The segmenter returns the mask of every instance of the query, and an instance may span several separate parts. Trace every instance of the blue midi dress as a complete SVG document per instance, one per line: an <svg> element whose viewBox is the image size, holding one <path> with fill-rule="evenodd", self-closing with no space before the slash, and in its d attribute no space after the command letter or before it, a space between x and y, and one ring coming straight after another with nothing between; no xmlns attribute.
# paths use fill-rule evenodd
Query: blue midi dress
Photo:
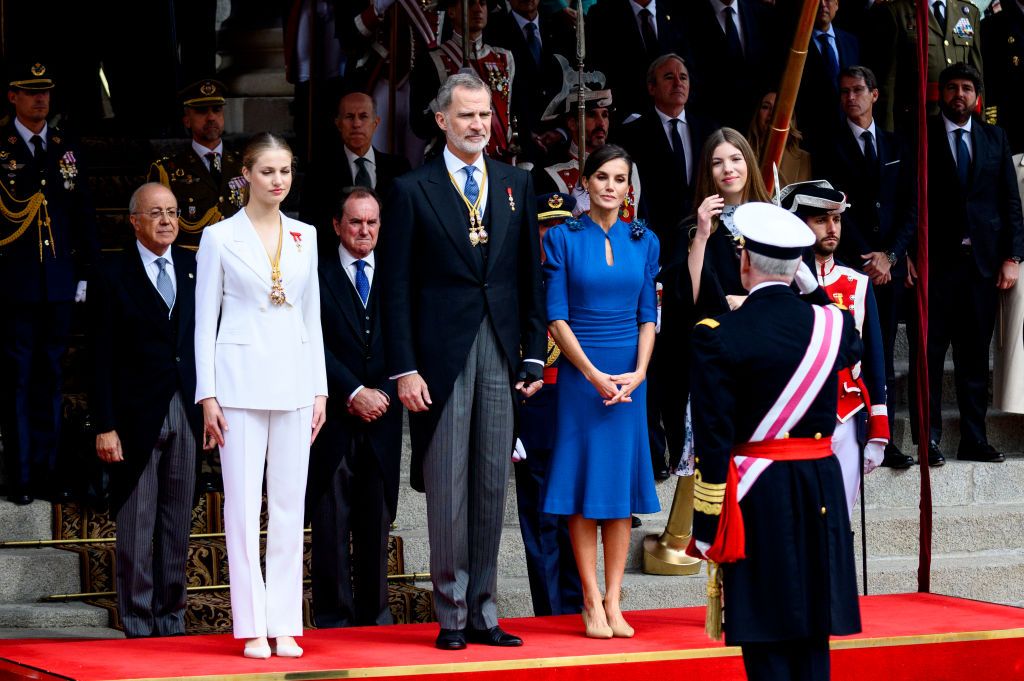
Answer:
<svg viewBox="0 0 1024 681"><path fill-rule="evenodd" d="M548 321L563 320L568 323L588 358L598 370L613 375L636 370L640 323L657 321L655 278L658 271L659 242L650 230L616 221L607 233L585 214L549 230L543 239L546 258L544 269ZM544 512L563 515L581 514L592 519L627 518L632 513L654 513L660 509L653 479L646 413L646 381L632 393L632 402L605 406L598 392L575 366L564 360L559 367L556 435L544 497ZM610 241L614 265L606 264L605 240Z"/></svg>

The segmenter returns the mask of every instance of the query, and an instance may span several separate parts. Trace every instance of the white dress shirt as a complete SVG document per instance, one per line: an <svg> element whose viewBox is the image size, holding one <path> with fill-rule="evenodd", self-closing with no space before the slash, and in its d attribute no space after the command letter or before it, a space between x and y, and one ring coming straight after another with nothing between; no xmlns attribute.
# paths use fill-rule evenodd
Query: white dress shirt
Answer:
<svg viewBox="0 0 1024 681"><path fill-rule="evenodd" d="M37 134L41 137L43 145L43 151L47 150L48 144L47 134L48 132L48 125L45 121L42 129L39 133L35 133L30 130L16 117L14 119L14 125L20 136L27 146L29 150L34 152L35 148L30 139Z"/></svg>
<svg viewBox="0 0 1024 681"><path fill-rule="evenodd" d="M354 181L360 167L356 163L357 158L365 158L367 162L365 166L371 182L371 188L376 188L377 182L376 166L374 149L371 145L366 153L361 157L352 151L345 145L344 151L351 175Z"/></svg>
<svg viewBox="0 0 1024 681"><path fill-rule="evenodd" d="M852 121L851 119L847 118L847 123L863 155L865 148L865 141L860 136L865 132L869 132L872 136L873 147L875 152L876 158L878 157L878 150L876 128L875 123L873 119L867 128L862 128Z"/></svg>
<svg viewBox="0 0 1024 681"><path fill-rule="evenodd" d="M955 131L962 128L965 132L963 139L966 145L970 157L973 161L973 147L971 134L972 124L972 118L969 117L964 125L960 126L951 121L943 115L943 120L947 136L954 162L956 162L957 156L957 144Z"/></svg>
<svg viewBox="0 0 1024 681"><path fill-rule="evenodd" d="M630 0L630 5L632 9L637 26L643 36L641 20L639 15L642 10L647 9L651 14L652 23L654 31L655 37L659 37L658 34L657 15L656 0L652 0L645 6L640 5L634 0Z"/></svg>
<svg viewBox="0 0 1024 681"><path fill-rule="evenodd" d="M676 118L680 121L679 130L685 156L686 170L686 179L688 185L692 177L693 159L692 143L691 136L687 122L685 108ZM671 135L673 127L672 121L675 120L660 110L655 107L655 111L661 121L662 126L671 147Z"/></svg>
<svg viewBox="0 0 1024 681"><path fill-rule="evenodd" d="M154 253L145 247L138 239L136 243L147 276L154 287L159 292L157 288L157 278L160 272L160 268L156 261L161 258L166 260L165 270L170 280L176 298L176 279L173 260L170 247L168 247L164 254L160 255ZM168 314L170 317L170 309Z"/></svg>
<svg viewBox="0 0 1024 681"><path fill-rule="evenodd" d="M732 17L740 42L742 48L746 49L745 38L740 17L740 3L734 0L731 5L727 5L720 0L710 0L712 7L715 12L717 21L724 35L726 30L724 9L731 7L734 11Z"/></svg>
<svg viewBox="0 0 1024 681"><path fill-rule="evenodd" d="M206 154L211 153L217 154L223 160L223 141L219 142L215 148L211 149L199 143L193 139L191 143L192 148L209 171L210 169L210 159L206 157Z"/></svg>

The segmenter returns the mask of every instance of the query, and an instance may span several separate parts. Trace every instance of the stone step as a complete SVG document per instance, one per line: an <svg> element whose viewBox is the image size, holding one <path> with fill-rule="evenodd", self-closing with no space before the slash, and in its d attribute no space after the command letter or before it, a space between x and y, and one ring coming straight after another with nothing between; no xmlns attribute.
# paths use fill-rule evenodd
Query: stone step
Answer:
<svg viewBox="0 0 1024 681"><path fill-rule="evenodd" d="M44 540L52 538L52 508L48 502L37 500L30 504L22 506L13 504L4 498L0 503L0 542L34 540Z"/></svg>
<svg viewBox="0 0 1024 681"><path fill-rule="evenodd" d="M12 603L0 604L0 628L35 629L47 629L77 627L109 627L109 615L104 609L76 602L65 603Z"/></svg>
<svg viewBox="0 0 1024 681"><path fill-rule="evenodd" d="M932 516L932 553L937 556L1004 550L1024 551L1024 504L934 508ZM874 558L915 557L919 547L919 513L917 509L875 509L866 511L866 531L868 556ZM859 505L854 511L852 523L855 535L855 547L859 556L861 550Z"/></svg>
<svg viewBox="0 0 1024 681"><path fill-rule="evenodd" d="M80 589L79 570L79 556L72 552L51 548L0 549L0 603L27 603L37 601L43 596L76 592Z"/></svg>
<svg viewBox="0 0 1024 681"><path fill-rule="evenodd" d="M1024 450L1024 415L1005 412L989 408L986 418L986 430L989 443L998 450L1004 452L1018 452ZM943 407L942 412L942 435L941 448L947 459L955 457L960 438L959 426L961 417L956 407ZM916 450L913 445L910 424L911 415L904 410L899 410L894 418L892 430L892 442L905 452L909 453Z"/></svg>
<svg viewBox="0 0 1024 681"><path fill-rule="evenodd" d="M963 462L950 457L944 466L929 470L933 508L977 505L982 507L1004 504L1024 504L1024 456L1019 446L1016 451L1009 454L1005 463L983 463ZM880 468L868 475L865 482L865 495L868 509L918 509L920 495L920 469L916 466L903 471Z"/></svg>
<svg viewBox="0 0 1024 681"><path fill-rule="evenodd" d="M0 639L122 639L126 636L120 630L99 626L71 626L69 627L45 628L18 628L8 627L0 628Z"/></svg>

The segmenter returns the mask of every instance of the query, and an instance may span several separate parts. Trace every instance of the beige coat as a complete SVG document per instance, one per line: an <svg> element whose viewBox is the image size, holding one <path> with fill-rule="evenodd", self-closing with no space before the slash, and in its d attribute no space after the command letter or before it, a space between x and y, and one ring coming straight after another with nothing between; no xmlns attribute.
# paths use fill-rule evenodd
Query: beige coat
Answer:
<svg viewBox="0 0 1024 681"><path fill-rule="evenodd" d="M996 347L994 369L993 406L1001 410L1016 413L1024 413L1024 286L1019 280L1014 287L1007 291L1001 292L1000 305L996 331ZM1021 199L1024 204L1024 154L1017 154L1013 158Z"/></svg>

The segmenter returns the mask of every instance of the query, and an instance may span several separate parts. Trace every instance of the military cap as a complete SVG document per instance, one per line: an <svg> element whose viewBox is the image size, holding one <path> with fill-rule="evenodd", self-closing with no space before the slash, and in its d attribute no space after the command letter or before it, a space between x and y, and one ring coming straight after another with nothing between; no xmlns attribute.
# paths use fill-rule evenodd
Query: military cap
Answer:
<svg viewBox="0 0 1024 681"><path fill-rule="evenodd" d="M771 203L750 202L739 207L734 213L733 222L734 226L743 238L745 249L771 258L788 260L800 257L805 249L815 242L814 234L807 224L793 213Z"/></svg>
<svg viewBox="0 0 1024 681"><path fill-rule="evenodd" d="M537 220L540 221L556 219L565 219L573 216L573 211L576 205L576 199L570 195L565 193L549 193L537 196Z"/></svg>
<svg viewBox="0 0 1024 681"><path fill-rule="evenodd" d="M224 85L218 81L210 79L204 79L191 84L178 93L184 107L197 108L215 106L221 106L225 104L226 89Z"/></svg>
<svg viewBox="0 0 1024 681"><path fill-rule="evenodd" d="M846 201L846 194L834 189L828 181L822 180L812 180L788 185L780 191L780 203L781 207L803 219L823 215L834 215L841 214L849 205Z"/></svg>
<svg viewBox="0 0 1024 681"><path fill-rule="evenodd" d="M52 89L55 84L49 69L44 62L36 61L13 65L9 72L9 89L16 89L32 91L43 91Z"/></svg>

